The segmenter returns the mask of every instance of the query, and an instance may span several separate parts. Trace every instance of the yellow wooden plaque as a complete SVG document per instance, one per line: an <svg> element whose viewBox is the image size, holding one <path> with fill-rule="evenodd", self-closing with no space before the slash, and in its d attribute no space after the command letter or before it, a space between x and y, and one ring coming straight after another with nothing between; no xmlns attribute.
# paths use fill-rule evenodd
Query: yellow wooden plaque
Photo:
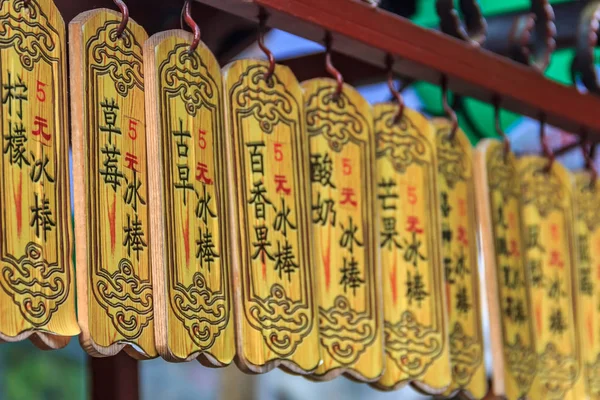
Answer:
<svg viewBox="0 0 600 400"><path fill-rule="evenodd" d="M151 358L157 355L154 343L153 307L148 209L148 192L142 44L148 37L141 26L130 19L121 37L116 37L121 18L119 13L104 8L80 14L69 25L74 174L75 218L79 322L82 329L81 341L86 351L95 356L114 355L123 348L135 358Z"/></svg>
<svg viewBox="0 0 600 400"><path fill-rule="evenodd" d="M517 160L517 172L520 179L520 186L522 221L522 231L525 247L525 264L529 274L529 289L532 309L531 316L533 323L537 356L537 373L533 381L529 395L529 399L579 399L584 398L581 364L573 301L575 294L573 290L577 275L571 258L572 252L571 244L573 223L572 212L572 187L570 177L565 168L556 161L548 171L549 159L536 156L527 156Z"/></svg>
<svg viewBox="0 0 600 400"><path fill-rule="evenodd" d="M267 80L268 63L255 60L241 60L228 64L223 71L225 110L225 120L230 188L229 211L232 221L232 262L237 342L237 362L240 367L250 372L264 372L277 366L302 374L314 370L319 362L317 308L313 289L314 283L310 232L308 183L308 141L304 139L304 111L300 86L289 68L278 65Z"/></svg>
<svg viewBox="0 0 600 400"><path fill-rule="evenodd" d="M207 366L222 366L231 363L235 353L233 314L230 283L227 196L225 137L223 122L222 83L220 68L214 56L202 42L192 54L189 49L194 35L181 30L174 30L153 35L144 45L144 61L146 84L146 106L149 159L156 160L149 164L149 203L152 244L153 291L155 302L155 328L157 349L161 356L170 361L185 361L196 357Z"/></svg>
<svg viewBox="0 0 600 400"><path fill-rule="evenodd" d="M379 251L382 265L384 303L385 373L374 386L386 390L394 390L411 381L419 390L434 394L443 393L451 382L451 374L446 313L439 239L441 235L436 182L437 168L435 141L435 131L432 124L421 114L405 107L401 120L396 121L398 106L391 103L375 104L373 111L377 158L376 207L379 226L376 247Z"/></svg>
<svg viewBox="0 0 600 400"><path fill-rule="evenodd" d="M582 375L585 383L587 396L591 399L600 399L600 187L597 181L592 184L591 175L587 172L582 171L574 174L574 183L573 196L574 208L575 260L579 279L576 283L578 290L576 303L579 320L578 328L582 359L583 370Z"/></svg>
<svg viewBox="0 0 600 400"><path fill-rule="evenodd" d="M38 346L44 348L58 348L66 346L71 337L79 333L75 310L75 284L72 259L71 209L70 204L66 80L66 49L65 24L52 0L32 0L27 6L23 0L0 0L0 129L2 136L2 160L0 164L0 238L0 341L19 341L29 337Z"/></svg>
<svg viewBox="0 0 600 400"><path fill-rule="evenodd" d="M441 248L445 287L446 304L448 310L450 357L452 369L452 382L446 394L449 397L458 392L462 392L469 398L482 399L487 393L487 380L484 361L484 341L481 323L481 311L476 214L475 190L473 172L473 160L471 144L462 130L458 129L451 139L452 123L446 119L435 119L433 123L436 130L436 142L438 162L438 186L440 217L442 225L441 238Z"/></svg>
<svg viewBox="0 0 600 400"><path fill-rule="evenodd" d="M474 172L476 183L476 204L481 242L481 251L485 268L485 281L490 323L490 335L493 361L492 376L492 386L495 396L505 396L509 400L516 400L526 397L536 373L536 365L537 361L532 311L528 291L530 280L524 261L525 244L521 233L520 188L515 156L510 152L505 154L503 142L495 140L483 140L477 146L474 156Z"/></svg>
<svg viewBox="0 0 600 400"><path fill-rule="evenodd" d="M310 154L312 190L312 232L319 310L319 328L322 363L311 378L325 380L343 373L357 380L372 382L378 380L383 371L383 312L380 268L376 243L377 228L374 197L375 189L375 141L371 108L355 89L345 84L341 93L336 95L336 81L322 78L303 82L307 137L310 141Z"/></svg>

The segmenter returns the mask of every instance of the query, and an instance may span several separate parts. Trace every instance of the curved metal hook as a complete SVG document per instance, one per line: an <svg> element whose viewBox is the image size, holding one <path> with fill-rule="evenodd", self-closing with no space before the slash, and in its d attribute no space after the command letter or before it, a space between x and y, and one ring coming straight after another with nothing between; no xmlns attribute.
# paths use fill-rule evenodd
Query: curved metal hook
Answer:
<svg viewBox="0 0 600 400"><path fill-rule="evenodd" d="M594 1L585 6L580 16L577 31L576 54L573 61L572 69L579 74L583 83L588 90L595 94L600 94L600 82L596 70L594 61L594 49L598 44L598 35L600 27L600 1Z"/></svg>
<svg viewBox="0 0 600 400"><path fill-rule="evenodd" d="M449 105L448 100L448 80L445 74L442 78L441 86L442 90L442 102L444 110L448 116L452 123L452 127L450 132L448 136L449 140L454 140L456 133L458 129L458 120L457 115L453 108Z"/></svg>
<svg viewBox="0 0 600 400"><path fill-rule="evenodd" d="M184 20L186 24L193 32L194 36L188 52L190 54L194 53L199 45L201 38L201 30L198 24L194 20L191 14L191 0L185 0L184 6L182 10L181 21L182 29L184 29L183 24Z"/></svg>
<svg viewBox="0 0 600 400"><path fill-rule="evenodd" d="M556 47L556 43L555 39L556 35L555 16L553 9L548 0L531 0L531 13L517 17L513 24L510 35L510 48L511 58L520 63L531 66L541 72L545 71L550 62L550 58ZM529 47L530 41L532 36L534 37L533 54Z"/></svg>
<svg viewBox="0 0 600 400"><path fill-rule="evenodd" d="M436 7L437 13L440 19L440 29L445 33L478 46L482 45L485 41L487 33L487 24L477 0L460 0L459 5L461 11L464 16L465 23L463 24L457 11L454 6L454 0L436 0Z"/></svg>
<svg viewBox="0 0 600 400"><path fill-rule="evenodd" d="M112 0L119 9L122 15L122 19L117 29L117 37L120 38L125 30L129 21L130 16L128 7L127 6L124 2L123 0Z"/></svg>
<svg viewBox="0 0 600 400"><path fill-rule="evenodd" d="M394 118L394 123L399 123L404 113L405 104L402 96L399 90L395 87L394 83L393 64L394 61L392 56L389 53L386 57L386 63L388 75L387 83L390 91L392 95L396 100L398 104L398 111Z"/></svg>
<svg viewBox="0 0 600 400"><path fill-rule="evenodd" d="M541 115L540 120L540 141L544 157L548 158L549 162L547 166L544 168L544 172L550 172L552 167L555 160L555 155L550 146L548 140L545 127L546 123L546 119L545 115Z"/></svg>
<svg viewBox="0 0 600 400"><path fill-rule="evenodd" d="M594 187L596 183L598 176L598 172L594 165L594 159L596 144L590 144L588 140L584 140L581 146L582 154L584 158L585 162L584 167L586 170L590 172L591 176L590 187ZM586 150L587 147L590 150Z"/></svg>
<svg viewBox="0 0 600 400"><path fill-rule="evenodd" d="M501 127L500 114L500 102L501 102L499 97L495 97L493 102L494 104L495 128L498 135L503 138L504 148L504 153L505 161L510 151L510 145L511 147L510 141L508 137Z"/></svg>
<svg viewBox="0 0 600 400"><path fill-rule="evenodd" d="M266 28L266 23L269 17L269 15L264 8L261 7L259 10L259 16L258 14L259 23L258 46L263 52L266 56L269 62L269 67L267 71L264 76L265 80L269 81L274 73L275 67L275 59L273 53L268 49L264 43L264 39Z"/></svg>
<svg viewBox="0 0 600 400"><path fill-rule="evenodd" d="M326 32L324 40L326 49L326 69L328 73L334 77L337 82L336 93L335 91L335 96L338 97L342 94L343 89L344 79L341 73L336 69L331 60L332 36L330 32Z"/></svg>

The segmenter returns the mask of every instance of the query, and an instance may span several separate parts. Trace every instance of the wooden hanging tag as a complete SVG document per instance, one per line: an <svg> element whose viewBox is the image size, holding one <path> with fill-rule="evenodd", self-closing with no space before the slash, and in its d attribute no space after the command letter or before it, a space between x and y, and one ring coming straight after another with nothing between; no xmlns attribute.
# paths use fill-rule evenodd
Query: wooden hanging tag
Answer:
<svg viewBox="0 0 600 400"><path fill-rule="evenodd" d="M432 125L422 114L405 107L401 119L397 120L398 104L383 103L373 106L377 161L376 206L379 231L376 247L380 254L382 268L384 301L384 329L386 365L384 375L374 386L384 390L395 390L407 383L413 383L419 390L434 394L443 393L449 385L451 377L443 285L442 266L439 248L440 229L436 183L437 164L435 146L435 132Z"/></svg>
<svg viewBox="0 0 600 400"><path fill-rule="evenodd" d="M261 374L279 365L297 374L312 372L319 362L317 307L313 290L314 282L310 232L308 182L308 143L304 138L304 110L300 86L289 68L277 65L272 75L266 79L269 63L256 60L240 60L228 64L223 70L227 151L230 164L228 170L232 243L232 261L237 341L237 364L244 370Z"/></svg>
<svg viewBox="0 0 600 400"><path fill-rule="evenodd" d="M529 399L584 399L584 381L580 379L582 370L576 324L573 285L577 280L574 266L572 262L571 231L573 222L572 213L572 185L569 174L557 161L548 170L549 162L547 158L536 156L527 156L517 160L517 172L520 179L521 211L525 250L525 264L529 274L529 285L537 358L537 373L529 393Z"/></svg>
<svg viewBox="0 0 600 400"><path fill-rule="evenodd" d="M81 343L88 353L95 356L111 356L124 349L134 358L151 358L157 355L154 342L153 306L148 208L148 188L142 43L148 38L142 27L130 19L121 37L117 37L117 29L121 21L121 14L107 9L98 9L80 14L70 23L71 101L72 112L76 246L79 320L82 330Z"/></svg>
<svg viewBox="0 0 600 400"><path fill-rule="evenodd" d="M0 165L0 248L0 264L0 341L15 342L30 338L39 348L54 349L66 346L71 337L79 333L75 310L75 281L72 260L71 210L70 201L66 79L66 47L65 24L52 0L31 0L27 6L23 0L0 1L0 132L2 136L2 161Z"/></svg>
<svg viewBox="0 0 600 400"><path fill-rule="evenodd" d="M438 173L437 180L441 226L441 240L440 244L444 275L446 303L448 315L448 326L450 357L452 372L452 382L445 395L451 397L460 392L469 398L482 399L487 393L487 379L484 360L484 342L482 327L476 215L476 208L472 150L470 141L460 128L452 136L452 121L440 118L432 120L436 133L436 143L438 163Z"/></svg>
<svg viewBox="0 0 600 400"><path fill-rule="evenodd" d="M526 397L536 373L536 353L534 327L534 317L528 291L531 284L524 260L525 244L521 231L520 186L515 157L512 152L505 153L504 143L496 140L481 140L474 153L474 172L476 187L476 205L481 243L481 252L485 268L485 282L490 323L490 335L493 358L492 379L493 394L514 400Z"/></svg>
<svg viewBox="0 0 600 400"><path fill-rule="evenodd" d="M575 262L578 274L576 307L578 314L579 322L578 328L583 366L582 377L585 383L587 398L600 399L600 238L600 187L598 182L592 182L592 175L584 170L574 174L574 187L573 191L574 213Z"/></svg>
<svg viewBox="0 0 600 400"><path fill-rule="evenodd" d="M232 362L235 352L233 313L229 263L230 254L227 203L225 133L223 123L222 81L219 63L203 42L190 54L193 35L182 30L173 30L156 34L147 40L144 46L148 156L152 162L148 165L149 189L150 230L152 241L153 290L155 302L155 328L157 349L161 356L170 361L185 361L196 358L207 366L223 366Z"/></svg>
<svg viewBox="0 0 600 400"><path fill-rule="evenodd" d="M318 380L329 380L343 373L356 380L370 382L378 380L383 371L383 306L381 292L381 273L376 246L377 228L374 197L375 189L375 140L371 108L355 89L347 85L337 94L336 80L321 78L303 82L308 137L310 138L310 175L312 183L312 233L319 311L319 329L322 363L311 377Z"/></svg>

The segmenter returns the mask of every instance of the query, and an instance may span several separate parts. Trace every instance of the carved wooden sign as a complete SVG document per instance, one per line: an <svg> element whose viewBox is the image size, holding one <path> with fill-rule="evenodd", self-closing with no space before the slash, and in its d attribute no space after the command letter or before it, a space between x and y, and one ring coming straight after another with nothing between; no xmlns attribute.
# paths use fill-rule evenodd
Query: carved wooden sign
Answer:
<svg viewBox="0 0 600 400"><path fill-rule="evenodd" d="M446 303L448 312L450 355L452 370L452 383L445 395L449 397L458 392L462 392L469 398L483 398L487 392L487 379L484 361L484 341L482 329L478 254L475 191L473 172L473 162L471 144L463 131L459 128L452 136L452 122L446 119L435 119L433 122L436 129L436 142L438 162L438 180L439 206L442 226L441 237L441 249L444 275Z"/></svg>
<svg viewBox="0 0 600 400"><path fill-rule="evenodd" d="M442 394L449 385L451 377L443 285L441 257L439 247L440 229L436 181L437 165L435 143L435 132L431 123L421 114L405 107L401 118L397 121L398 105L390 103L375 104L373 111L377 159L376 208L378 213L379 233L376 247L380 253L382 267L384 302L384 329L386 364L385 373L375 386L385 390L394 390L410 381L423 392Z"/></svg>
<svg viewBox="0 0 600 400"><path fill-rule="evenodd" d="M237 362L243 369L253 372L265 372L279 365L296 373L306 373L315 369L319 363L317 308L313 290L314 284L310 234L308 182L308 142L304 138L304 111L300 86L289 68L277 65L271 76L267 76L269 63L255 60L241 60L228 64L223 71L227 149L229 168L229 214L232 219L232 260L237 341Z"/></svg>
<svg viewBox="0 0 600 400"><path fill-rule="evenodd" d="M328 79L314 79L303 83L307 135L310 140L310 174L312 185L312 226L313 248L319 304L319 329L322 363L312 377L320 380L330 379L344 372L356 380L372 382L378 380L383 371L383 319L381 291L381 273L376 252L376 233L374 193L375 189L375 147L371 107L354 88L346 85L338 95L335 81Z"/></svg>
<svg viewBox="0 0 600 400"><path fill-rule="evenodd" d="M70 23L72 116L75 199L75 225L77 253L78 309L82 331L81 343L90 354L98 356L114 355L123 348L134 357L149 358L157 355L154 343L153 307L148 209L148 192L142 44L148 37L141 26L130 19L121 37L117 37L117 29L121 20L121 14L110 10L100 9L81 14Z"/></svg>
<svg viewBox="0 0 600 400"><path fill-rule="evenodd" d="M70 204L66 80L66 49L65 24L52 0L31 0L28 5L22 0L1 0L0 5L0 129L2 136L2 158L0 165L0 287L0 341L19 341L29 337L41 348L63 348L75 334L79 334L75 311L74 275L72 261L71 209Z"/></svg>
<svg viewBox="0 0 600 400"><path fill-rule="evenodd" d="M581 171L574 174L573 200L574 206L575 262L578 274L578 296L576 301L578 317L578 328L583 367L582 378L585 382L586 394L589 398L600 399L600 188L597 182L592 182L590 173Z"/></svg>
<svg viewBox="0 0 600 400"><path fill-rule="evenodd" d="M528 156L517 160L517 172L519 177L521 201L522 225L525 247L525 264L529 274L529 289L532 309L531 316L533 324L537 354L537 373L529 393L530 399L579 399L584 397L579 343L574 312L574 282L576 275L571 257L572 201L572 187L569 174L562 165L555 161L548 171L549 160L545 158L536 156Z"/></svg>
<svg viewBox="0 0 600 400"><path fill-rule="evenodd" d="M157 349L161 356L170 361L184 361L200 356L199 361L209 366L223 366L232 362L235 352L234 331L229 259L230 254L227 204L228 200L227 189L225 138L223 119L222 79L219 65L212 53L202 42L195 51L189 53L193 35L181 30L174 30L153 35L144 45L144 60L146 84L146 109L148 132L148 155L154 161L149 164L150 228L153 244L152 249L153 284L155 304Z"/></svg>
<svg viewBox="0 0 600 400"><path fill-rule="evenodd" d="M525 398L531 387L536 371L537 358L535 345L534 322L528 289L531 284L524 260L525 244L521 233L520 188L515 156L510 152L505 154L503 142L493 140L482 140L475 149L474 172L477 187L476 198L481 244L481 250L485 267L486 287L490 321L490 335L493 358L493 394L511 399Z"/></svg>

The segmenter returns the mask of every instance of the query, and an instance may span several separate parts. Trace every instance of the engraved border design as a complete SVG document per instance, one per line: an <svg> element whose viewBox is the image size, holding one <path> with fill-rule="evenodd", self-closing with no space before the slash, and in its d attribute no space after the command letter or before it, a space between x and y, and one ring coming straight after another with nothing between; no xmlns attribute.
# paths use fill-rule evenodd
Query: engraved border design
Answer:
<svg viewBox="0 0 600 400"><path fill-rule="evenodd" d="M136 273L131 263L125 259L120 260L117 271L111 273L104 268L101 253L93 246L88 246L88 258L93 265L89 279L94 296L99 304L107 313L117 331L127 339L133 340L141 336L145 327L149 325L153 318L153 305L151 273L148 279L141 279ZM117 94L125 98L131 89L136 88L143 91L143 68L142 47L129 28L125 29L121 38L117 40L116 31L120 21L116 20L107 20L85 44L84 61L86 67L86 90L88 105L96 104L98 78L107 74L114 83ZM95 196L87 196L87 206L90 211L91 223L87 225L88 243L99 243L99 205ZM95 133L98 129L97 113L88 109L86 135L90 154L98 154L98 137ZM96 157L88 158L87 177L91 187L95 188L99 187L97 174L91 172L98 170ZM90 192L97 193L97 189Z"/></svg>
<svg viewBox="0 0 600 400"><path fill-rule="evenodd" d="M18 307L23 318L37 328L47 325L54 314L69 297L72 277L71 260L68 253L69 245L63 246L61 240L69 241L69 236L64 237L63 230L70 229L68 213L60 205L65 203L65 181L68 186L68 170L64 130L67 122L63 120L59 125L62 130L56 135L61 145L53 145L57 181L54 186L57 218L56 235L57 261L51 262L42 258L43 251L41 245L31 242L26 245L24 256L18 258L6 253L6 237L0 233L1 243L1 261L3 262L0 283L3 289ZM52 104L56 104L60 111L60 116L64 115L65 99L56 98L61 96L64 90L61 68L65 68L66 61L61 61L60 35L56 27L52 26L47 16L37 0L31 0L27 17L24 12L25 5L23 0L1 0L0 5L0 51L9 49L17 52L20 62L24 69L31 72L37 63L44 62L53 68L52 87L56 88L52 93ZM5 227L3 211L0 215L0 226ZM0 183L2 192L5 192L3 178ZM4 168L0 162L0 169L5 177ZM4 120L0 106L0 121ZM3 63L0 58L0 72ZM18 18L14 15L23 13ZM34 277L41 276L41 280Z"/></svg>
<svg viewBox="0 0 600 400"><path fill-rule="evenodd" d="M227 326L230 319L231 305L231 294L228 263L226 211L222 205L222 187L223 177L215 180L215 189L219 210L217 214L220 221L219 233L221 246L220 277L219 289L215 290L209 286L204 273L198 271L194 274L191 282L183 282L179 274L181 267L177 263L175 253L176 244L174 194L171 183L173 171L168 166L172 165L172 142L169 136L172 111L169 100L178 98L185 103L187 113L194 118L202 107L211 111L211 121L214 128L213 139L216 149L223 148L223 121L217 109L221 105L220 84L210 74L206 65L197 52L189 54L189 44L177 44L167 55L158 68L161 118L163 135L160 139L164 150L162 163L164 171L163 190L167 214L165 230L167 262L165 268L168 281L168 294L172 312L182 323L192 341L203 349L209 349ZM215 159L216 173L224 174L224 163L219 150L215 150Z"/></svg>
<svg viewBox="0 0 600 400"><path fill-rule="evenodd" d="M266 344L272 351L281 357L291 356L300 344L312 331L315 306L311 293L312 273L309 268L301 268L302 292L301 299L292 300L281 285L273 284L268 295L264 298L255 293L252 282L251 261L247 253L241 265L242 287L242 302L247 322L262 334ZM279 77L277 68L269 80L265 80L266 65L251 65L240 75L238 80L230 89L228 94L232 107L231 121L233 125L233 132L237 132L236 142L243 143L242 121L247 118L253 118L258 121L261 128L266 135L271 134L275 125L282 124L289 126L294 142L293 147L293 159L298 160L299 156L296 144L303 133L297 121L304 116L300 115L300 106ZM239 150L238 162L241 167L239 174L241 187L240 192L245 197L247 192L246 183L246 168L243 154ZM300 167L294 171L294 186L300 190ZM250 243L248 232L244 232L242 240ZM295 198L295 210L298 210L298 194ZM244 219L248 221L248 212L244 208Z"/></svg>
<svg viewBox="0 0 600 400"><path fill-rule="evenodd" d="M320 325L319 330L321 344L332 358L344 366L348 366L355 362L362 353L374 342L376 337L378 313L376 309L376 291L374 287L376 280L374 271L370 266L369 248L365 247L364 252L364 269L366 296L366 308L363 312L352 309L350 301L344 296L337 296L334 300L333 304L330 308L319 307ZM318 136L323 136L333 151L339 152L347 145L357 145L361 151L362 160L369 160L370 156L366 144L371 134L367 119L359 112L358 108L344 92L336 96L336 88L332 85L318 87L308 98L305 102L306 106L305 110L307 121L306 129L311 140ZM369 214L367 207L367 201L363 201L361 213L364 217ZM367 185L362 184L363 198L368 200ZM363 226L364 238L368 237L367 229ZM363 175L365 167L359 169Z"/></svg>

